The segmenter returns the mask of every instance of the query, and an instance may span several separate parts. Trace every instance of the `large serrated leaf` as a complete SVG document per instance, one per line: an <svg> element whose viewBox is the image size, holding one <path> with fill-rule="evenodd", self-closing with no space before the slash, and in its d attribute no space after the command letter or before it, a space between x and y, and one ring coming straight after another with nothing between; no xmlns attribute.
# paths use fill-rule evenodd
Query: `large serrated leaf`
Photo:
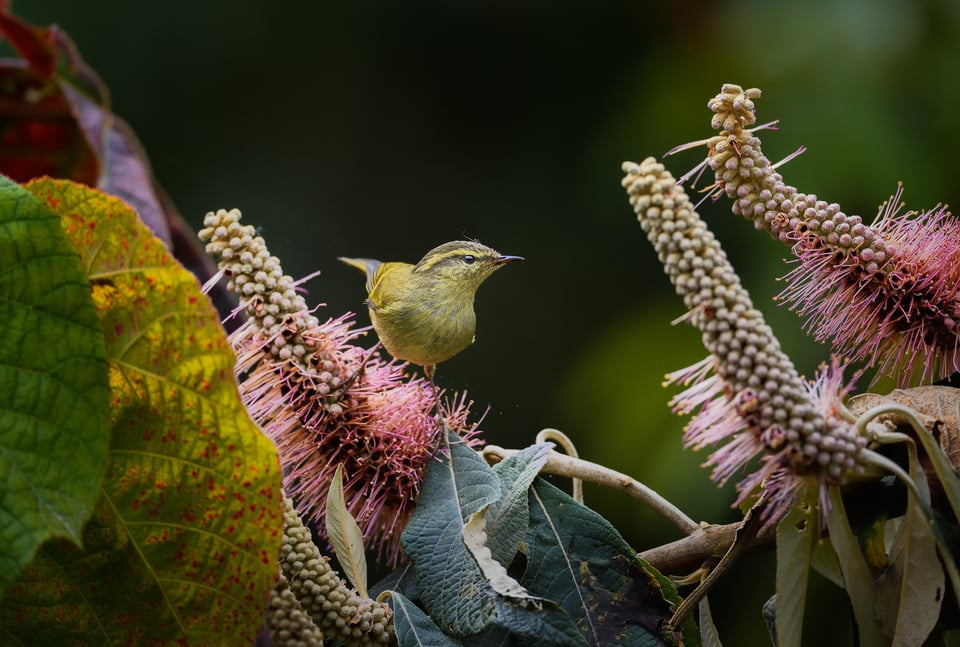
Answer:
<svg viewBox="0 0 960 647"><path fill-rule="evenodd" d="M12 588L3 608L5 637L27 644L157 644L226 645L249 644L261 626L263 605L276 577L281 521L279 464L273 445L249 419L239 399L233 375L234 357L209 301L200 292L196 279L179 266L126 205L114 198L68 182L40 180L27 187L59 215L90 279L106 344L112 392L110 458L95 519L85 527L83 552L61 542L44 546L36 566Z"/></svg>
<svg viewBox="0 0 960 647"><path fill-rule="evenodd" d="M664 599L663 582L659 581L613 527L602 517L543 480L539 479L534 482L530 504L531 521L526 539L527 569L521 581L533 594L555 600L577 624L590 645L619 645L628 646L665 644L658 631L671 617L670 604ZM690 622L684 633L697 631Z"/></svg>
<svg viewBox="0 0 960 647"><path fill-rule="evenodd" d="M398 647L458 647L459 643L444 634L430 619L422 610L401 594L397 592L392 592L389 599L393 613Z"/></svg>
<svg viewBox="0 0 960 647"><path fill-rule="evenodd" d="M453 437L436 458L428 462L417 506L402 534L402 547L414 564L419 594L434 621L446 633L458 636L477 634L491 623L496 614L495 595L487 584L462 539L466 521L470 516L498 500L500 493L499 483L491 468L472 450Z"/></svg>
<svg viewBox="0 0 960 647"><path fill-rule="evenodd" d="M494 471L500 479L502 488L502 497L492 508L486 519L490 550L494 558L506 567L513 559L526 533L529 513L528 496L528 488L543 467L552 448L553 443L541 443L530 446L494 465Z"/></svg>
<svg viewBox="0 0 960 647"><path fill-rule="evenodd" d="M21 187L0 175L0 387L0 472L4 481L0 491L0 597L46 539L60 536L79 542L83 524L92 513L98 494L98 486L106 468L109 431L107 419L108 385L104 344L88 284L76 255L60 225L59 218Z"/></svg>
<svg viewBox="0 0 960 647"><path fill-rule="evenodd" d="M435 458L428 463L416 509L402 534L402 546L416 568L418 593L431 618L444 633L457 637L475 636L498 627L527 638L537 638L538 644L582 646L586 644L569 618L551 601L512 597L496 592L463 539L468 520L500 499L501 489L498 478L477 453L451 433ZM473 544L474 553L480 548Z"/></svg>

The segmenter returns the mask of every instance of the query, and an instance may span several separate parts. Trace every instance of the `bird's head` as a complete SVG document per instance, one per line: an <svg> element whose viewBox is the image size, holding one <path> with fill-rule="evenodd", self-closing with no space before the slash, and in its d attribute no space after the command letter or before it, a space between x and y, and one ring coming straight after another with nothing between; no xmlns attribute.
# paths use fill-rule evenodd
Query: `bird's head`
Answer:
<svg viewBox="0 0 960 647"><path fill-rule="evenodd" d="M523 257L503 255L493 249L474 241L452 241L443 244L427 252L414 268L414 272L440 281L456 283L472 294L486 278L503 265L513 261L524 260Z"/></svg>

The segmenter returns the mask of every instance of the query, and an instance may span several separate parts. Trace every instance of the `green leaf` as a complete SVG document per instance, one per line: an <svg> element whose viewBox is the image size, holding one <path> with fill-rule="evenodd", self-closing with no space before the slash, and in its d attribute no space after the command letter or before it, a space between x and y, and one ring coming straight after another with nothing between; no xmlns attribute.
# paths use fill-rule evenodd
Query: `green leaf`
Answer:
<svg viewBox="0 0 960 647"><path fill-rule="evenodd" d="M531 522L526 539L527 567L521 582L534 594L556 601L577 624L590 645L658 645L663 643L658 631L671 617L671 605L664 599L670 583L656 578L659 574L640 559L608 521L542 479L536 479L531 494ZM692 620L684 630L685 641L689 630L696 635Z"/></svg>
<svg viewBox="0 0 960 647"><path fill-rule="evenodd" d="M499 499L501 492L499 479L478 453L468 447L454 434L450 435L426 469L418 504L402 535L402 547L414 564L419 594L431 618L444 633L458 637L474 636L498 626L518 635L535 639L542 645L586 645L575 626L557 606L548 600L532 600L523 594L512 596L502 594L488 581L475 556L478 551L475 527L470 529L473 552L467 546L464 537L469 520Z"/></svg>
<svg viewBox="0 0 960 647"><path fill-rule="evenodd" d="M775 627L779 647L790 647L802 645L803 620L813 545L818 532L817 516L820 508L816 505L816 485L810 488L815 494L797 503L779 523L777 529L776 614Z"/></svg>
<svg viewBox="0 0 960 647"><path fill-rule="evenodd" d="M831 543L837 555L844 579L845 588L850 599L861 639L862 645L880 645L885 643L880 627L875 615L876 599L874 584L867 564L856 537L851 530L839 488L834 486L829 488L830 509L827 516L827 524ZM779 637L783 646L783 637Z"/></svg>
<svg viewBox="0 0 960 647"><path fill-rule="evenodd" d="M835 585L840 588L844 588L843 576L841 571L839 562L831 544L828 540L820 539L814 542L811 561L811 565L817 572Z"/></svg>
<svg viewBox="0 0 960 647"><path fill-rule="evenodd" d="M419 594L430 614L444 632L459 636L465 636L478 633L491 623L496 612L494 598L479 569L471 557L462 539L466 518L499 499L500 489L496 476L475 452L459 442L449 442L444 445L447 455L441 455L428 462L417 507L403 532L401 540L404 551L414 563Z"/></svg>
<svg viewBox="0 0 960 647"><path fill-rule="evenodd" d="M914 429L930 463L947 497L955 517L960 520L960 479L936 439L926 427L917 420ZM955 587L958 579L956 559L950 551L941 546L941 556L947 563L947 568ZM928 518L933 522L933 514L927 514ZM956 402L954 408L956 410Z"/></svg>
<svg viewBox="0 0 960 647"><path fill-rule="evenodd" d="M45 546L36 566L17 583L3 604L5 638L33 644L143 644L147 637L155 644L227 645L250 644L262 624L262 608L275 581L282 522L279 462L273 445L247 416L237 393L233 370L235 359L208 299L200 291L196 279L179 265L125 204L114 198L69 182L40 180L27 187L58 213L92 284L106 346L112 391L109 413L112 428L109 463L95 517L83 530L84 551L59 541Z"/></svg>
<svg viewBox="0 0 960 647"><path fill-rule="evenodd" d="M376 599L383 593L387 591L393 591L402 593L407 598L415 601L419 599L419 595L416 588L416 576L412 565L408 563L401 568L387 575L382 579L370 586L370 597Z"/></svg>
<svg viewBox="0 0 960 647"><path fill-rule="evenodd" d="M342 463L336 469L332 479L326 503L325 520L326 530L342 570L361 597L367 598L367 569L362 532L347 508L343 493L342 472Z"/></svg>
<svg viewBox="0 0 960 647"><path fill-rule="evenodd" d="M6 592L19 572L29 563L42 543L50 537L64 537L79 543L82 527L93 510L107 462L109 431L107 416L108 392L107 367L103 340L88 284L76 255L60 225L59 218L21 187L0 175L0 387L0 473L4 476L0 493L0 597Z"/></svg>
<svg viewBox="0 0 960 647"><path fill-rule="evenodd" d="M398 592L392 591L389 600L394 616L394 625L396 633L398 647L458 647L459 643L446 635L437 627L423 611L404 596Z"/></svg>
<svg viewBox="0 0 960 647"><path fill-rule="evenodd" d="M490 549L494 558L507 567L513 559L527 531L529 511L528 498L528 489L546 462L549 453L553 447L553 443L543 443L530 446L494 465L493 470L500 479L502 488L501 499L493 505L486 521Z"/></svg>
<svg viewBox="0 0 960 647"><path fill-rule="evenodd" d="M528 639L529 643L537 646L548 645L586 647L590 644L580 633L567 615L553 600L542 600L537 604L517 604L505 602L501 599L497 606L498 617L495 626L502 627L519 636Z"/></svg>
<svg viewBox="0 0 960 647"><path fill-rule="evenodd" d="M945 573L937 554L937 542L922 503L929 503L929 491L923 469L918 460L914 444L908 443L910 462L910 475L922 497L922 502L912 492L908 498L907 507L890 549L888 565L878 583L877 592L878 616L887 635L893 637L892 645L918 645L923 643L937 624L945 591Z"/></svg>

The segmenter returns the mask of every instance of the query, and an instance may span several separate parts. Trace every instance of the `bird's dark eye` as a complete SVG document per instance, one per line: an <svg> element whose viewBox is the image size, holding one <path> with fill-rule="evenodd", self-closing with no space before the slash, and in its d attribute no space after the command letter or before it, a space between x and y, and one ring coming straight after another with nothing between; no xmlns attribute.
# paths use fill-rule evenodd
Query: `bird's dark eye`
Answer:
<svg viewBox="0 0 960 647"><path fill-rule="evenodd" d="M474 264L476 260L476 258L472 255L465 255L462 260L465 264L470 265Z"/></svg>

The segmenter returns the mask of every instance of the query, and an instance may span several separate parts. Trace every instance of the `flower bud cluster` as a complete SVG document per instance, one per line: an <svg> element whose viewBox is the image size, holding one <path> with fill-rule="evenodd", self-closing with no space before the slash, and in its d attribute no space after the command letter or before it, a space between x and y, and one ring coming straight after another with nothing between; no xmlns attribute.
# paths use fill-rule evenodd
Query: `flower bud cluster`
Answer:
<svg viewBox="0 0 960 647"><path fill-rule="evenodd" d="M323 636L310 617L302 608L290 588L286 578L280 571L277 582L271 592L265 616L265 623L274 647L322 647L324 640Z"/></svg>
<svg viewBox="0 0 960 647"><path fill-rule="evenodd" d="M767 477L782 471L795 475L817 474L822 482L837 483L860 465L864 441L849 424L834 415L837 394L823 391L825 386L837 390L837 367L826 371L815 387L802 380L748 295L716 239L696 213L684 191L664 167L650 157L641 164L625 163L623 184L643 228L688 310L685 320L701 330L703 343L711 356L696 365L669 375L667 381L690 386L670 403L678 413L697 412L685 431L686 444L698 448L729 440L706 461L714 468L713 478L721 484L761 452L766 457L760 471L738 484L742 499ZM783 479L772 479L787 489L770 494L778 515L792 500L791 482Z"/></svg>
<svg viewBox="0 0 960 647"><path fill-rule="evenodd" d="M309 310L303 297L296 289L298 282L283 273L280 260L269 253L264 239L256 234L254 227L240 224L241 214L238 209L226 210L206 213L203 229L197 235L206 244L206 250L217 257L221 275L228 277L227 289L239 295L247 320L234 334L234 338L252 338L260 352L245 355L246 363L238 366L238 372L245 372L262 359L262 351L279 361L291 364L297 369L289 372L288 379L304 383L312 394L321 396L325 406L321 409L324 415L338 415L355 402L338 402L345 392L343 387L360 366L362 350L345 343L364 331L349 331L348 316L322 325Z"/></svg>
<svg viewBox="0 0 960 647"><path fill-rule="evenodd" d="M760 139L747 127L756 122L754 101L761 91L728 84L707 105L714 113L711 125L721 133L706 141L709 151L706 163L714 171L717 190L721 190L733 201L732 211L753 221L754 225L790 247L800 264L785 277L788 286L779 298L807 319L806 327L818 341L833 343L835 350L852 361L863 361L907 385L916 378L925 383L960 370L958 359L960 308L960 223L942 206L918 215L911 212L899 214L902 188L882 206L875 223L865 224L860 216L845 214L838 205L789 187L762 152Z"/></svg>
<svg viewBox="0 0 960 647"><path fill-rule="evenodd" d="M290 500L284 497L284 534L280 558L281 570L300 605L311 617L324 636L335 641L340 641L348 647L395 644L392 612L388 605L361 596L344 582L330 566L328 558L322 556L312 539L310 530L303 525Z"/></svg>

